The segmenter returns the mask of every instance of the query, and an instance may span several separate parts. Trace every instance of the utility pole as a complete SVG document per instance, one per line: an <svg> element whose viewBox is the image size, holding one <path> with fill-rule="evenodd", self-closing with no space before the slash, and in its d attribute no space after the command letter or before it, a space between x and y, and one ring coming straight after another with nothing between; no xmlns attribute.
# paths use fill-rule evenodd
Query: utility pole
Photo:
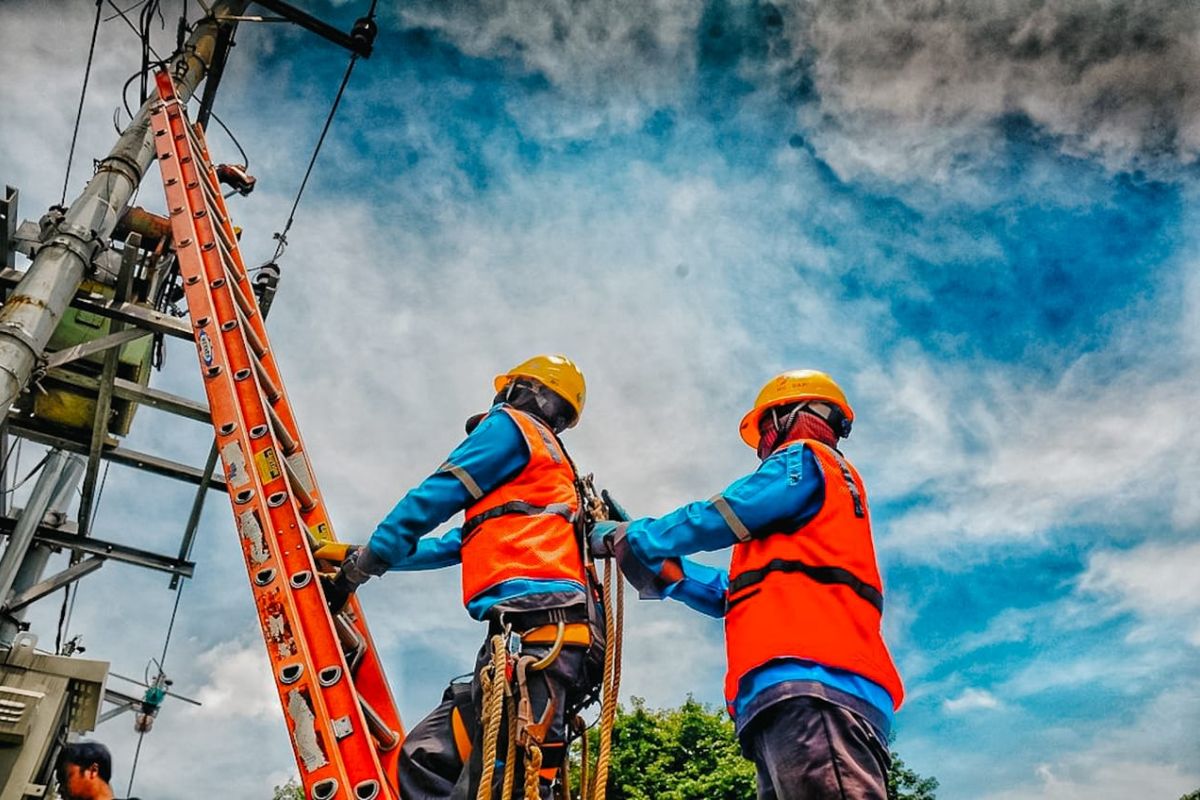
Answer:
<svg viewBox="0 0 1200 800"><path fill-rule="evenodd" d="M150 127L151 109L158 101L154 97L145 103L121 135L110 154L103 159L81 195L73 202L51 236L41 246L26 273L0 311L0 411L6 411L24 390L49 340L98 251L110 237L156 152ZM172 56L171 67L179 94L186 102L210 70L222 26L234 26L250 0L217 0L210 15L200 22L183 48Z"/></svg>

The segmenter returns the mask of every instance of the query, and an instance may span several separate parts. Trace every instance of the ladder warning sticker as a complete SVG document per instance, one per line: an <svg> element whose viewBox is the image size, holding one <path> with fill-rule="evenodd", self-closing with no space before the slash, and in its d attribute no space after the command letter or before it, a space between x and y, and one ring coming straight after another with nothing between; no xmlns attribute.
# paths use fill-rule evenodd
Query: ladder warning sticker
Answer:
<svg viewBox="0 0 1200 800"><path fill-rule="evenodd" d="M265 484L279 477L282 473L280 466L279 460L273 447L268 447L254 456L261 480Z"/></svg>
<svg viewBox="0 0 1200 800"><path fill-rule="evenodd" d="M255 512L250 509L239 516L239 534L250 543L250 557L253 563L258 564L269 558L270 554L266 546L262 527Z"/></svg>
<svg viewBox="0 0 1200 800"><path fill-rule="evenodd" d="M327 542L331 540L331 534L330 529L327 523L323 521L309 527L308 529L313 538L322 543Z"/></svg>
<svg viewBox="0 0 1200 800"><path fill-rule="evenodd" d="M226 467L228 485L236 490L250 483L250 477L246 468L246 460L239 442L230 440L221 450L221 457Z"/></svg>

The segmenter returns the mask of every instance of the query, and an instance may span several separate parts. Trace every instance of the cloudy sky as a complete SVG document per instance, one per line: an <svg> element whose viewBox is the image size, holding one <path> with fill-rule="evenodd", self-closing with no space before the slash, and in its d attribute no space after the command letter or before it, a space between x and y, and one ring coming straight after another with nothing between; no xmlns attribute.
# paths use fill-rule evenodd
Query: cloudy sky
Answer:
<svg viewBox="0 0 1200 800"><path fill-rule="evenodd" d="M1188 425L1200 387L1200 165L1200 9L1167 0L858 1L618 0L383 0L376 55L359 64L293 227L270 329L339 536L361 542L400 495L437 465L460 438L463 420L489 402L491 376L535 351L567 351L587 371L590 402L582 425L566 436L575 458L639 515L712 494L756 464L737 436L737 422L765 378L786 367L822 367L842 380L859 416L845 450L867 480L888 600L885 630L909 689L894 745L915 769L940 779L945 800L1174 798L1200 786L1200 490L1200 434ZM135 789L145 797L263 796L294 772L227 506L212 497L166 664L178 690L204 706L168 705L143 748ZM246 149L260 188L232 205L248 262L269 257L347 59L335 47L283 25L243 25L216 108ZM3 0L0 10L0 180L20 187L25 218L59 200L94 8L90 1ZM456 572L387 576L362 592L404 716L412 724L434 705L446 678L467 671L482 631L461 610ZM659 706L720 699L721 626L668 604L633 604L623 691ZM132 676L161 651L173 598L161 576L111 564L82 585L71 625L93 656ZM112 469L96 534L174 553L191 499L187 488ZM136 36L117 18L102 24L68 199L112 143L122 84L141 64ZM142 411L129 445L199 464L210 442L203 426ZM192 349L173 346L157 386L200 398ZM136 743L127 717L96 732L116 750L122 792ZM301 4L345 29L367 2ZM59 608L52 600L32 613L33 629L52 642ZM169 51L182 3L167 2L155 45ZM214 131L210 141L219 161L239 159L230 139ZM138 201L157 209L162 194L152 173Z"/></svg>

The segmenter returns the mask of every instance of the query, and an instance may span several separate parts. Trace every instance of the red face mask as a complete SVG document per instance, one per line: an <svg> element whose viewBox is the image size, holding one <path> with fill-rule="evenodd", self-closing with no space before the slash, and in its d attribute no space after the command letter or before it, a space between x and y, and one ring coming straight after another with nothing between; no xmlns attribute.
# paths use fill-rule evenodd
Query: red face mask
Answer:
<svg viewBox="0 0 1200 800"><path fill-rule="evenodd" d="M836 446L837 437L828 423L815 415L798 409L794 409L781 415L777 412L764 414L760 421L760 440L757 450L758 457L763 460L770 456L782 443L797 439L814 439L832 447Z"/></svg>

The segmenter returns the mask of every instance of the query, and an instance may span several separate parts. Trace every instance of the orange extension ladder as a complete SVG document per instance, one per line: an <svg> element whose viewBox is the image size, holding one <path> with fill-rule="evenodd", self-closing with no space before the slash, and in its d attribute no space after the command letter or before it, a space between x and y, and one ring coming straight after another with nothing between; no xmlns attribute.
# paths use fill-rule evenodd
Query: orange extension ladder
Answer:
<svg viewBox="0 0 1200 800"><path fill-rule="evenodd" d="M307 799L314 800L397 800L397 763L404 730L359 604L352 597L346 611L332 618L320 587L312 549L335 538L294 418L200 127L190 123L169 74L161 70L155 77L160 101L151 119L179 265L213 423L227 479L228 490L262 630Z"/></svg>

